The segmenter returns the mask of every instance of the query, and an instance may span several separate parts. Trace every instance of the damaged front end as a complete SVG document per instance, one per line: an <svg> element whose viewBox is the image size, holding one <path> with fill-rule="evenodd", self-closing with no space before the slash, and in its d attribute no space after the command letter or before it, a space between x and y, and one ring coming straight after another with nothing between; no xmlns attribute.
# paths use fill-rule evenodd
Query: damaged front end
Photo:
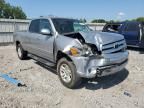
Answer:
<svg viewBox="0 0 144 108"><path fill-rule="evenodd" d="M122 50L117 52L112 53L110 48L114 47L113 46L113 43L111 47L111 42L109 42L105 40L107 42L104 42L104 36L102 39L101 37L98 33L97 35L99 36L91 36L95 33L91 33L79 32L78 33L74 33L62 34L65 36L59 36L59 39L57 39L57 43L62 52L63 52L69 56L75 65L77 70L77 72L80 77L89 78L93 78L97 76L104 76L108 75L113 74L120 71L124 68L127 63L128 57L128 53L126 50ZM122 42L124 43L119 43L122 45L121 48L114 49L114 51L121 49L125 49L126 47L125 41ZM105 45L109 44L105 48L110 47L108 51L104 51ZM62 40L66 42L63 43L59 43L61 39L62 42ZM118 41L117 40L113 40L114 43ZM123 40L122 38L121 40ZM113 52L113 49L112 50Z"/></svg>
<svg viewBox="0 0 144 108"><path fill-rule="evenodd" d="M93 56L85 57L77 57L71 56L71 60L72 59L74 63L77 68L77 73L82 77L88 78L92 78L96 76L104 76L108 75L113 74L122 70L126 66L128 59L127 60L128 54L129 53L125 52L123 53L119 53L116 57L115 54L111 54L106 56L102 56L98 57L94 55Z"/></svg>
<svg viewBox="0 0 144 108"><path fill-rule="evenodd" d="M86 41L82 35L82 34L78 32L79 33L68 33L63 35L71 38L74 39L75 42L72 43L74 43L72 47L70 48L69 49L70 52L69 53L70 55L77 56L85 56L85 57L93 55L100 55L101 53L101 49L100 51L96 44L86 42ZM68 47L70 45L69 43ZM76 44L77 43L79 44Z"/></svg>

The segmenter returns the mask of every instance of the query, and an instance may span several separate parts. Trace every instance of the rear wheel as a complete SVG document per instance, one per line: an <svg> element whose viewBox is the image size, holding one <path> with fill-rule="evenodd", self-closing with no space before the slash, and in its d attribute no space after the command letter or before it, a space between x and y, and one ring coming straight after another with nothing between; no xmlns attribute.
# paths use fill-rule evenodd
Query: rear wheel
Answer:
<svg viewBox="0 0 144 108"><path fill-rule="evenodd" d="M16 47L17 54L20 60L25 60L27 57L27 52L23 50L23 49L21 45L22 44L18 44Z"/></svg>
<svg viewBox="0 0 144 108"><path fill-rule="evenodd" d="M76 67L75 66L72 62L73 61L69 61L65 58L63 58L58 61L57 70L59 78L63 85L67 87L72 89L78 87L78 84L79 86L81 82L81 78L77 75L76 71Z"/></svg>

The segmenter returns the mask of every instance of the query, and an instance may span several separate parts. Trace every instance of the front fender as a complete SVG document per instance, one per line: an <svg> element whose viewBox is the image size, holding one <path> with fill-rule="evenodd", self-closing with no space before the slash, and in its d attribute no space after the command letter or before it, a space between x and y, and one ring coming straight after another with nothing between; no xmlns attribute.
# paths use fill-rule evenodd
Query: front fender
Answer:
<svg viewBox="0 0 144 108"><path fill-rule="evenodd" d="M55 50L54 48L55 56L55 61L57 56L58 51L60 51L69 56L69 52L70 48L74 47L72 46L79 47L80 47L81 49L82 45L79 41L80 40L68 37L61 35L60 35L56 37L55 42Z"/></svg>

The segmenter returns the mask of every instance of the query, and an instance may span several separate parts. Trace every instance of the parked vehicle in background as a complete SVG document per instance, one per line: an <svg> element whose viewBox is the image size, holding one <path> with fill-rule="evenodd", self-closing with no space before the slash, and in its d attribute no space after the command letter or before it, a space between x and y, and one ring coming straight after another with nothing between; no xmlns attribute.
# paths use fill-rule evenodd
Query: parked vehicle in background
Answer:
<svg viewBox="0 0 144 108"><path fill-rule="evenodd" d="M128 46L135 47L144 48L144 23L140 22L132 21L127 21L129 22L115 23L109 23L104 26L103 31L104 32L108 32L122 34L124 37Z"/></svg>
<svg viewBox="0 0 144 108"><path fill-rule="evenodd" d="M92 31L85 25L80 23L79 20L62 18L53 17L43 18L45 17L32 20L27 32L18 32L14 33L14 38L16 46L18 57L22 60L28 56L49 66L57 66L57 71L59 78L63 85L69 88L74 88L78 86L83 78L93 78L97 76L99 77L113 74L118 72L125 68L128 60L128 53L126 50L126 43L123 36L119 34L105 33Z"/></svg>

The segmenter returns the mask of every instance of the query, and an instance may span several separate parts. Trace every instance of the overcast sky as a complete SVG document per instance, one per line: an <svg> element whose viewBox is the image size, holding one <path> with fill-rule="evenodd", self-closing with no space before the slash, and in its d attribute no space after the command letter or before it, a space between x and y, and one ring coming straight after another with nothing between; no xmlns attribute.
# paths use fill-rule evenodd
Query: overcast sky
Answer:
<svg viewBox="0 0 144 108"><path fill-rule="evenodd" d="M63 17L84 18L85 18L88 20L94 19L96 18L100 18L108 20L114 19L112 20L119 20L132 19L140 16L144 16L144 0L6 0L6 2L8 2L13 5L17 6L21 6L25 13L27 14L28 18L35 18L41 16L46 16L51 15Z"/></svg>

